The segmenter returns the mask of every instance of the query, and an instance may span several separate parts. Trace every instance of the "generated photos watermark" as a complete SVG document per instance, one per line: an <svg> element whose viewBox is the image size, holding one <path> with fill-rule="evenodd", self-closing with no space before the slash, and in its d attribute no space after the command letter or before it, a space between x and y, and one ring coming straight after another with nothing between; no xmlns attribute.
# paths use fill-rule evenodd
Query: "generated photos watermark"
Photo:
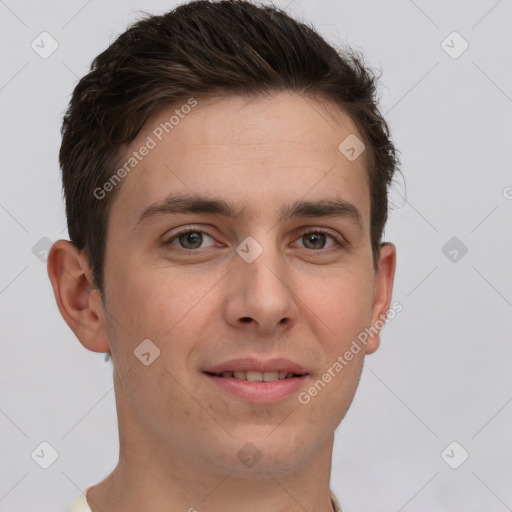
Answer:
<svg viewBox="0 0 512 512"><path fill-rule="evenodd" d="M369 338L372 338L379 333L383 326L397 316L398 313L402 311L403 306L400 302L395 302L388 311L387 315L383 315L377 320L373 326L365 328L353 341L349 349L345 351L343 355L338 355L335 362L328 368L316 382L305 391L300 392L297 397L299 402L303 405L309 404L312 398L318 395L332 379L336 377L361 350L366 347Z"/></svg>
<svg viewBox="0 0 512 512"><path fill-rule="evenodd" d="M170 116L168 120L157 125L152 131L151 135L148 135L145 141L137 151L133 151L131 156L120 166L102 186L94 189L93 194L96 199L101 200L119 184L150 152L153 149L164 139L165 135L169 134L191 111L199 102L193 98L189 98L189 100L178 109L175 109L174 114Z"/></svg>

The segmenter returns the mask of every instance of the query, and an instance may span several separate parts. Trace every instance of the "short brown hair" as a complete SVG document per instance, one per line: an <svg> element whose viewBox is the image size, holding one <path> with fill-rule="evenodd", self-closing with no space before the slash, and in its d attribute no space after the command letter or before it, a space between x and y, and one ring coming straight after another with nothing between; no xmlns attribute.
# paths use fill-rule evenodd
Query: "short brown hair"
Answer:
<svg viewBox="0 0 512 512"><path fill-rule="evenodd" d="M335 50L311 27L294 19L273 5L257 6L245 0L199 1L188 2L163 15L148 16L134 24L93 60L90 71L77 84L63 120L60 159L70 241L88 255L96 287L103 290L103 270L109 209L120 186L99 201L93 192L107 181L119 162L123 150L137 135L149 116L162 109L195 96L234 93L248 95L286 91L324 98L340 106L348 113L363 137L369 175L371 212L370 231L374 265L378 263L381 240L388 213L388 189L399 162L396 149L390 139L388 127L377 106L375 73L364 64L363 57L353 49Z"/></svg>

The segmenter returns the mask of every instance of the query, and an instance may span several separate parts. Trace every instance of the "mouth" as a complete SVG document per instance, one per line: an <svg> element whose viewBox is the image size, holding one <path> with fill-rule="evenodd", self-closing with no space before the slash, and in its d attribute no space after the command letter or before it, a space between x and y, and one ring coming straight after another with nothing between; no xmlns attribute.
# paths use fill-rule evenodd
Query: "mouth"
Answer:
<svg viewBox="0 0 512 512"><path fill-rule="evenodd" d="M282 357L264 360L259 358L249 357L235 359L202 369L203 373L208 379L216 393L220 391L223 396L235 398L254 404L265 404L278 402L299 392L305 385L309 377L305 367L286 358Z"/></svg>
<svg viewBox="0 0 512 512"><path fill-rule="evenodd" d="M239 380L251 382L274 382L280 380L290 379L300 377L308 374L302 374L291 372L285 370L271 371L266 372L252 371L237 370L235 371L225 371L220 373L206 372L205 373L212 376L223 378L237 379Z"/></svg>
<svg viewBox="0 0 512 512"><path fill-rule="evenodd" d="M219 393L223 396L234 398L250 404L272 404L296 395L306 384L309 377L309 373L297 373L285 370L278 370L262 372L254 370L225 370L220 372L206 371L202 372L213 385L212 389L215 394Z"/></svg>

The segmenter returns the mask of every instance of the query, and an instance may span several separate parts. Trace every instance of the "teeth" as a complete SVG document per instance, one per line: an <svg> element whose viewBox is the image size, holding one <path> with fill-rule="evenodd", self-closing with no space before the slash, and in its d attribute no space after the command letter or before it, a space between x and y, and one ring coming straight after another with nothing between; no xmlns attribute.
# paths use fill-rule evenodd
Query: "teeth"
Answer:
<svg viewBox="0 0 512 512"><path fill-rule="evenodd" d="M263 381L268 382L272 382L278 380L278 376L279 372L277 371L273 371L275 372L266 372L262 374L263 378Z"/></svg>
<svg viewBox="0 0 512 512"><path fill-rule="evenodd" d="M246 373L246 377L247 381L252 382L263 381L263 376L266 375L260 372L252 371L247 371Z"/></svg>
<svg viewBox="0 0 512 512"><path fill-rule="evenodd" d="M294 373L293 372L279 371L266 372L250 371L228 371L220 373L222 377L233 378L242 380L246 380L250 382L273 382L275 381L293 377Z"/></svg>

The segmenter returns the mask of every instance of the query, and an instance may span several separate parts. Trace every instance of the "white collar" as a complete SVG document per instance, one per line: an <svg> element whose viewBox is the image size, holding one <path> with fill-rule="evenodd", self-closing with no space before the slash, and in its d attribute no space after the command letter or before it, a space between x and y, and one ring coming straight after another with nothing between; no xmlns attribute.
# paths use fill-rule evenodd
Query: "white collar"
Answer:
<svg viewBox="0 0 512 512"><path fill-rule="evenodd" d="M76 499L72 506L71 512L92 512L89 506L86 497L86 492L94 486L92 485L85 489L85 491L80 494ZM342 512L341 506L331 489L330 494L330 498L333 506L334 512Z"/></svg>

